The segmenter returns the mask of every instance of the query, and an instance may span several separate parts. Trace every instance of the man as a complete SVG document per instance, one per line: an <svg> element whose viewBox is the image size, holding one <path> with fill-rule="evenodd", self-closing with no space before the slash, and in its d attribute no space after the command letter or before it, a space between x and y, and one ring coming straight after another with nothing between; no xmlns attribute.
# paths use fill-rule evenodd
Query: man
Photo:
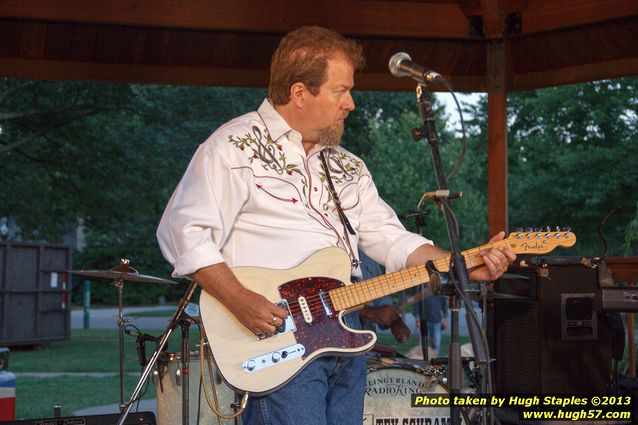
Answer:
<svg viewBox="0 0 638 425"><path fill-rule="evenodd" d="M239 322L256 334L273 333L286 316L286 312L258 293L248 290L235 277L230 267L253 266L283 269L294 267L319 249L336 246L345 250L351 258L353 278L360 278L357 255L358 246L390 272L447 255L428 240L405 230L387 204L380 199L367 169L361 160L338 145L343 131L345 119L355 106L350 93L354 85L354 72L364 65L361 46L333 32L319 27L304 27L290 33L282 39L272 59L268 99L264 100L258 110L225 123L199 147L167 206L158 229L158 238L163 254L174 266L174 276L189 276L211 295L219 300ZM365 356L343 357L326 356L315 359L287 384L266 396L252 398L243 417L244 425L261 424L361 424L365 379ZM486 265L471 272L474 279L488 280L497 278L514 258L510 250L491 249L482 254ZM324 151L325 166L319 154Z"/></svg>

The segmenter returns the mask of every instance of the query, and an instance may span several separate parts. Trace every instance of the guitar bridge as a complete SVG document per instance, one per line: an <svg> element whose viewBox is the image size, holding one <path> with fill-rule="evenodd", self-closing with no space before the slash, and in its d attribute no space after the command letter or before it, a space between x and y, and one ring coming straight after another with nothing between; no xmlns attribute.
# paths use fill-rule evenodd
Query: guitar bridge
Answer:
<svg viewBox="0 0 638 425"><path fill-rule="evenodd" d="M282 334L296 331L296 327L291 313L288 305L287 301L284 300L277 302L276 301L275 305L287 311L288 315L283 321L281 325L277 327L273 334L257 334L258 340L262 340Z"/></svg>

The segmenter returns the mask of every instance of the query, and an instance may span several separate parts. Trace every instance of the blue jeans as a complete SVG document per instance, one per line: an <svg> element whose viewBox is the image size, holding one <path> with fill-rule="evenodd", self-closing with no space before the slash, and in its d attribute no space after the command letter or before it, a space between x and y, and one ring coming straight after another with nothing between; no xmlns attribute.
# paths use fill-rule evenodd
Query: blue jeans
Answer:
<svg viewBox="0 0 638 425"><path fill-rule="evenodd" d="M428 338L432 344L432 347L437 356L438 356L440 350L442 330L441 327L441 322L427 322Z"/></svg>
<svg viewBox="0 0 638 425"><path fill-rule="evenodd" d="M327 356L315 359L297 376L277 391L261 397L251 397L242 416L243 425L356 425L362 424L365 387L366 383L366 364L364 355L350 357Z"/></svg>

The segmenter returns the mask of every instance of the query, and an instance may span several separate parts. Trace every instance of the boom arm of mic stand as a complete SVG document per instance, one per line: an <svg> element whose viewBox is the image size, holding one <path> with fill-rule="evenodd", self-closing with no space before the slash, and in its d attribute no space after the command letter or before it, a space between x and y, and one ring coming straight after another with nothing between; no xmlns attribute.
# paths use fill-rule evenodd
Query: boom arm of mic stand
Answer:
<svg viewBox="0 0 638 425"><path fill-rule="evenodd" d="M176 311L171 319L152 356L142 373L140 379L129 400L126 404L122 411L119 419L116 425L123 425L135 401L139 398L143 388L153 368L156 364L160 355L172 332L176 327L180 318L185 310L192 295L197 287L197 283L192 281L186 293L182 299Z"/></svg>

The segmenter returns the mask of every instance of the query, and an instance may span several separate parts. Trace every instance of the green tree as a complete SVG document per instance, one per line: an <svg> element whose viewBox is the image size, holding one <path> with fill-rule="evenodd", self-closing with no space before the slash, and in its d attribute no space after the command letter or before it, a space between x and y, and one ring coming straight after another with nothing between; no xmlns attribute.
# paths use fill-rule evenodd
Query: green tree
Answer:
<svg viewBox="0 0 638 425"><path fill-rule="evenodd" d="M514 226L529 223L553 225L571 225L577 233L579 241L572 251L572 255L596 256L603 254L603 245L598 235L599 225L608 212L618 205L622 205L621 210L609 219L603 231L609 243L609 255L637 255L630 242L632 237L630 223L638 217L635 202L638 177L638 145L636 141L638 134L638 78L611 80L511 94L508 99L509 129L510 220Z"/></svg>
<svg viewBox="0 0 638 425"><path fill-rule="evenodd" d="M358 135L371 147L361 154L372 174L381 195L399 214L414 213L423 193L438 189L429 146L425 140L414 141L411 136L413 128L422 126L416 100L411 93L411 101L399 103L393 112L382 117L370 113L365 132ZM448 188L454 192L464 192L461 199L452 201L452 207L458 221L462 247L469 248L482 242L486 238L487 222L485 199L486 190L481 184L486 178L476 178L485 172L485 167L475 163L482 156L486 159L485 149L470 142L464 161L456 174L448 180ZM446 124L451 118L434 95L433 105L444 173L448 176L462 153L462 139L456 137ZM449 247L449 243L444 216L427 200L423 207L427 225L421 229L425 236L432 239L440 245ZM416 220L412 218L403 222L411 230L416 230Z"/></svg>
<svg viewBox="0 0 638 425"><path fill-rule="evenodd" d="M255 108L264 94L264 90L179 87L33 81L3 79L0 83L0 155L2 159L0 181L8 190L0 192L0 216L13 216L22 228L25 240L58 243L81 222L86 234L87 247L73 257L77 268L107 269L126 257L142 273L168 277L170 268L159 252L155 236L155 228L165 205L195 149L219 124L236 115ZM124 291L128 303L148 301L164 290L138 284L134 291ZM116 293L106 285L95 285L96 298L114 303ZM182 288L175 288L168 296L181 296Z"/></svg>

